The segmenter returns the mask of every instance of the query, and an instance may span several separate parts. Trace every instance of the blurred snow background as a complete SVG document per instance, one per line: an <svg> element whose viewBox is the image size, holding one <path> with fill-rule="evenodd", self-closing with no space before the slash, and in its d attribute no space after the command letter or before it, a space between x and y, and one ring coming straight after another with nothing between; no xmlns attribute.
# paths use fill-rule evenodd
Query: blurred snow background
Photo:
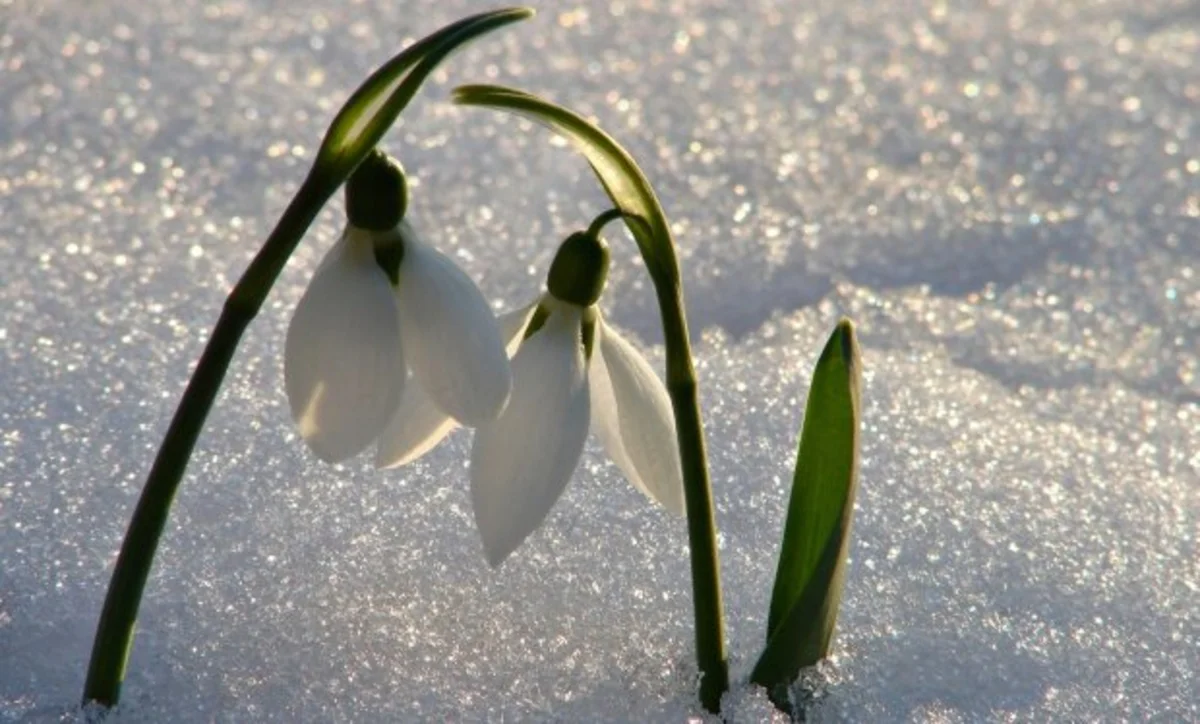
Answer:
<svg viewBox="0 0 1200 724"><path fill-rule="evenodd" d="M718 513L733 676L741 683L759 650L802 402L814 357L840 314L858 321L866 366L864 455L853 554L834 659L813 717L821 721L1200 720L1196 678L1200 664L1200 71L1200 10L1188 0L958 2L616 0L541 4L536 19L485 38L447 64L385 144L415 176L414 219L505 310L535 295L557 242L604 207L582 161L530 124L444 102L458 82L516 84L593 115L642 161L677 228L701 376ZM70 721L112 562L153 453L225 295L297 187L331 114L365 75L404 44L490 2L98 2L0 0L0 721ZM485 565L469 513L463 431L416 465L380 475L365 457L337 468L316 463L294 436L281 387L283 333L293 306L341 223L340 201L318 220L247 336L184 482L143 607L119 721L682 720L696 715L685 525L646 505L594 445L545 527L497 572ZM656 309L630 244L615 238L616 260L604 308L661 359ZM727 707L737 722L770 718L764 698L740 685Z"/></svg>

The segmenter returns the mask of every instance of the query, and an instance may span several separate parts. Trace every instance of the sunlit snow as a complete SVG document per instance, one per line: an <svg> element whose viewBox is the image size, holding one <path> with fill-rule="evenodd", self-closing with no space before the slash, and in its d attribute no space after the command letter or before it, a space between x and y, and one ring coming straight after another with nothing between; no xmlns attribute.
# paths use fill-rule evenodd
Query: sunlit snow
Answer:
<svg viewBox="0 0 1200 724"><path fill-rule="evenodd" d="M719 527L734 688L725 707L734 721L769 720L771 705L744 682L760 648L800 413L814 357L841 314L857 320L865 362L863 458L852 557L836 646L810 716L819 721L1187 721L1199 718L1200 616L1200 17L1187 0L877 2L870 0L543 3L538 17L481 39L438 72L384 144L413 174L412 211L428 239L470 272L500 313L535 299L557 243L606 207L585 163L531 123L447 103L454 84L492 81L522 87L592 115L637 156L659 192L679 242L705 410ZM0 2L0 620L0 722L74 721L94 627L116 552L152 457L223 299L301 182L326 125L353 87L402 45L464 15L495 6L478 2ZM681 721L697 716L686 527L632 489L594 442L547 523L496 571L487 566L471 515L466 467L471 432L460 430L416 464L377 473L368 454L336 467L318 462L296 436L282 386L283 333L296 302L343 222L340 199L320 217L247 334L185 479L146 594L118 722ZM663 361L654 298L630 240L617 233L605 316Z"/></svg>

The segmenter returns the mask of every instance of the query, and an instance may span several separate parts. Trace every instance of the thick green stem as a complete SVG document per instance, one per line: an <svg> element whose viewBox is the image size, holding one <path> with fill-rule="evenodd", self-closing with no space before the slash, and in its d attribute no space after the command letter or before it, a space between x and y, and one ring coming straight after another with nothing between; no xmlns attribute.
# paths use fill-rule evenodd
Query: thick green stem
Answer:
<svg viewBox="0 0 1200 724"><path fill-rule="evenodd" d="M84 703L95 702L110 708L118 702L127 662L131 650L139 605L171 506L192 451L243 332L259 310L275 280L320 209L339 186L326 175L309 175L264 245L229 296L157 454L129 526L119 554L97 628L83 696Z"/></svg>
<svg viewBox="0 0 1200 724"><path fill-rule="evenodd" d="M648 255L641 249L650 276L655 288L663 326L666 355L666 383L676 421L678 445L681 459L690 547L698 667L701 673L700 702L709 711L719 714L722 695L729 689L715 520L696 377L691 350L678 262L668 233L664 232L660 256ZM597 237L604 224L623 217L635 235L643 219L616 208L597 216L586 233Z"/></svg>
<svg viewBox="0 0 1200 724"><path fill-rule="evenodd" d="M652 273L662 318L666 356L666 383L675 416L685 492L691 561L698 665L701 673L700 696L702 705L711 712L719 712L721 697L728 688L728 679L715 519L695 371L692 358L682 293L677 274L670 276Z"/></svg>

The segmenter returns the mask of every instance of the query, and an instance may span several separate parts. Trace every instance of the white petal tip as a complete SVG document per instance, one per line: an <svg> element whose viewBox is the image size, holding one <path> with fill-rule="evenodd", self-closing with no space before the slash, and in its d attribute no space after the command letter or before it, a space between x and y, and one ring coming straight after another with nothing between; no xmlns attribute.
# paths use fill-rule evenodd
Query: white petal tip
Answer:
<svg viewBox="0 0 1200 724"><path fill-rule="evenodd" d="M440 410L422 387L417 384L408 384L395 414L379 436L375 459L376 469L395 468L415 460L438 445L456 426L454 420Z"/></svg>
<svg viewBox="0 0 1200 724"><path fill-rule="evenodd" d="M513 491L513 496L507 500L487 502L486 490L493 487L489 484L480 484L478 477L472 475L472 500L476 527L479 532L485 558L491 568L498 568L540 526L557 496L553 493L548 498L520 500L520 491Z"/></svg>
<svg viewBox="0 0 1200 724"><path fill-rule="evenodd" d="M407 346L406 358L415 379L420 382L440 409L462 423L474 427L496 419L505 408L512 390L512 375L504 342L491 308L470 277L443 254L412 239L408 245L396 290L401 317L401 334Z"/></svg>
<svg viewBox="0 0 1200 724"><path fill-rule="evenodd" d="M537 525L522 525L513 520L501 520L493 516L482 516L477 514L476 519L485 558L491 568L496 569L513 554L532 534L540 524L540 517Z"/></svg>
<svg viewBox="0 0 1200 724"><path fill-rule="evenodd" d="M405 456L398 458L389 455L385 455L382 451L377 451L374 462L374 466L376 470L388 470L400 467L412 461L416 456Z"/></svg>
<svg viewBox="0 0 1200 724"><path fill-rule="evenodd" d="M308 439L306 442L309 448L318 459L327 464L335 464L343 462L352 458L363 451L360 449L349 450L341 449L337 449L325 446L312 439Z"/></svg>
<svg viewBox="0 0 1200 724"><path fill-rule="evenodd" d="M485 558L490 568L495 569L499 568L500 566L515 549L510 550L496 549L490 548L485 542L484 547L484 552Z"/></svg>
<svg viewBox="0 0 1200 724"><path fill-rule="evenodd" d="M683 499L664 502L664 505L669 513L678 518L682 518L686 517L686 508Z"/></svg>

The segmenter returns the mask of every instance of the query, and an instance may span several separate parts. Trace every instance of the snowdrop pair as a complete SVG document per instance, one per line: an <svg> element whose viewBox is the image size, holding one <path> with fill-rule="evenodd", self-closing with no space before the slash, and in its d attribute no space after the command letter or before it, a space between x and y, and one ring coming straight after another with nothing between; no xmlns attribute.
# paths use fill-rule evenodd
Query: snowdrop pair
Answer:
<svg viewBox="0 0 1200 724"><path fill-rule="evenodd" d="M348 229L322 262L294 313L285 347L285 381L290 405L301 434L317 456L329 462L347 459L375 445L377 466L387 468L411 462L432 448L459 423L476 428L470 466L472 504L488 562L497 566L545 519L579 462L589 428L595 432L614 461L636 487L674 512L683 513L682 478L670 400L661 381L632 345L604 322L596 305L609 267L607 247L596 234L576 233L565 241L552 264L546 293L529 306L494 319L488 305L469 277L444 255L422 242L404 220L405 200L402 170L380 153L368 159L347 185Z"/></svg>

